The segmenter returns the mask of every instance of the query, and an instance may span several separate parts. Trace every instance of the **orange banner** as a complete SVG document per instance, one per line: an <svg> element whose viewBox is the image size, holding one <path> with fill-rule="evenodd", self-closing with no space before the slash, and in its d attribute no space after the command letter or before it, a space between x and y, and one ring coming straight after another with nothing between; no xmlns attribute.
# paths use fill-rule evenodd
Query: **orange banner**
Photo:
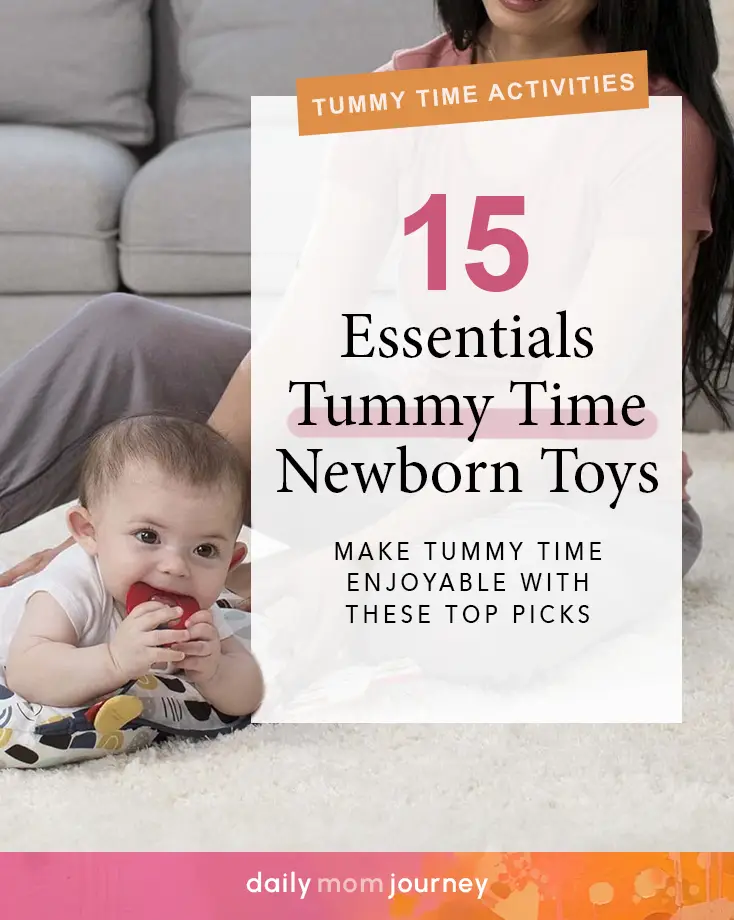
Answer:
<svg viewBox="0 0 734 920"><path fill-rule="evenodd" d="M613 53L491 64L473 65L300 79L296 83L300 136L410 127L647 108L649 104L647 52Z"/></svg>

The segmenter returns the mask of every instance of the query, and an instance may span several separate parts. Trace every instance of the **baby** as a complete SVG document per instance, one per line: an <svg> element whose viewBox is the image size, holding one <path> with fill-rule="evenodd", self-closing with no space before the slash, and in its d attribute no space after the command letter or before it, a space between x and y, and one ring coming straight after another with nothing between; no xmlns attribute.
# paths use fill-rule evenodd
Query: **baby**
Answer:
<svg viewBox="0 0 734 920"><path fill-rule="evenodd" d="M251 715L262 703L262 675L253 657L235 636L215 603L238 552L237 541L250 488L240 457L229 442L204 424L160 416L126 419L106 427L93 440L80 473L79 502L66 513L73 544L54 559L45 570L0 591L0 662L8 688L32 703L58 707L81 707L156 669L175 668L217 711L234 716ZM168 627L182 613L157 601L143 602L126 615L126 597L130 586L141 581L161 592L193 596L200 608L181 630Z"/></svg>

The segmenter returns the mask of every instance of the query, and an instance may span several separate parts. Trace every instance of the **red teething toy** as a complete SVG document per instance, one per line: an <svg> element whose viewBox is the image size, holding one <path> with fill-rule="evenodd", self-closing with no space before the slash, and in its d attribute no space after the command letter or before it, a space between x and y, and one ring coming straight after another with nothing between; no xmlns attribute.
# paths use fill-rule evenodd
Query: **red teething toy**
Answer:
<svg viewBox="0 0 734 920"><path fill-rule="evenodd" d="M142 582L137 582L131 586L126 597L126 610L127 614L141 604L150 601L157 601L172 607L180 607L183 611L182 615L176 620L159 628L184 629L189 618L201 608L198 602L194 597L169 593L161 592ZM102 708L110 700L103 700L90 707L86 712L86 718L94 726L96 717Z"/></svg>
<svg viewBox="0 0 734 920"><path fill-rule="evenodd" d="M198 601L193 597L171 593L161 592L142 582L137 582L130 587L126 599L126 607L128 615L135 608L141 604L150 601L157 601L172 607L181 607L184 613L176 620L168 624L163 628L184 629L189 618L201 608Z"/></svg>

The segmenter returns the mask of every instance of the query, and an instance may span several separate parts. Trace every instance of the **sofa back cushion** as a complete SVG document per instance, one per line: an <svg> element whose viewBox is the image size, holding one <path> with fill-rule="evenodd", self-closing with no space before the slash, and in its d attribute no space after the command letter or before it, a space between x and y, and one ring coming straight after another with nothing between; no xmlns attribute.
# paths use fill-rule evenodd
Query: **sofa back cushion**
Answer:
<svg viewBox="0 0 734 920"><path fill-rule="evenodd" d="M0 122L33 124L80 129L129 146L145 145L153 138L153 118L147 103L151 64L151 43L149 13L150 0L3 0L0 4Z"/></svg>
<svg viewBox="0 0 734 920"><path fill-rule="evenodd" d="M427 41L439 32L430 0L172 0L179 32L180 66L184 86L177 113L177 136L184 137L212 130L247 126L250 122L250 97L254 95L294 95L296 78L372 71L389 59L396 48L408 47Z"/></svg>

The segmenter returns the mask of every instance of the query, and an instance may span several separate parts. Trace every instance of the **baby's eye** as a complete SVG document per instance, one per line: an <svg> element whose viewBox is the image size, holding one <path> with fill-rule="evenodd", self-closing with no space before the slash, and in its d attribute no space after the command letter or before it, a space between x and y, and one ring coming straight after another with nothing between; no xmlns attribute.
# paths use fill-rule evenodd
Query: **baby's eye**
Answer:
<svg viewBox="0 0 734 920"><path fill-rule="evenodd" d="M151 530L142 530L135 533L135 537L141 542L148 545L154 545L158 540L158 536L156 532Z"/></svg>
<svg viewBox="0 0 734 920"><path fill-rule="evenodd" d="M207 559L212 559L218 557L218 551L216 547L211 544L203 544L196 547L195 553L201 557Z"/></svg>

